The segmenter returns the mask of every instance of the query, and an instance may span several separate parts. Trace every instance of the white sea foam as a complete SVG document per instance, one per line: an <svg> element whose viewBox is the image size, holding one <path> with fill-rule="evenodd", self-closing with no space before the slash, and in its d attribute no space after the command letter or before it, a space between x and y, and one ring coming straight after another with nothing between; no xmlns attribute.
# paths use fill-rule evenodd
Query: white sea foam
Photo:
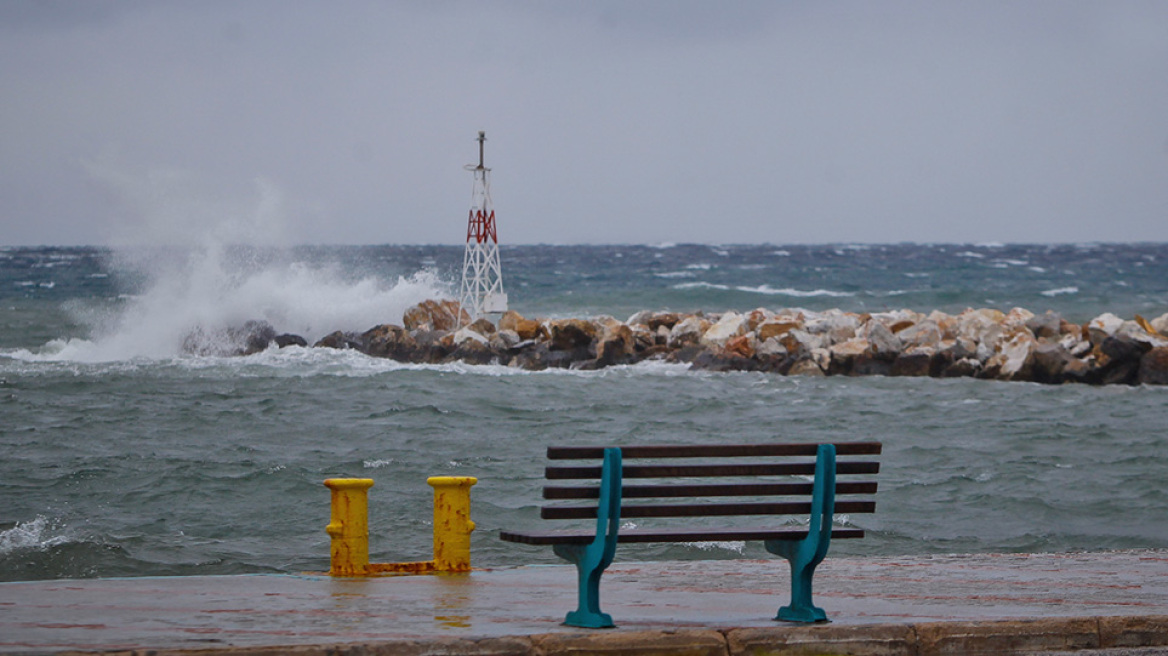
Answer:
<svg viewBox="0 0 1168 656"><path fill-rule="evenodd" d="M48 518L39 515L29 522L17 523L14 527L0 532L0 555L5 555L21 549L42 549L64 543L69 541Z"/></svg>
<svg viewBox="0 0 1168 656"><path fill-rule="evenodd" d="M1040 292L1042 296L1051 297L1058 296L1060 295L1075 294L1079 292L1079 288L1074 286L1069 286L1067 287L1058 288Z"/></svg>
<svg viewBox="0 0 1168 656"><path fill-rule="evenodd" d="M672 286L676 290L699 289L711 289L727 291L731 290L775 296L808 297L853 297L856 293L821 289L813 290L801 290L790 288L775 289L766 284L757 286L734 286L704 282L693 282L691 283L682 283Z"/></svg>
<svg viewBox="0 0 1168 656"><path fill-rule="evenodd" d="M655 277L666 279L689 278L694 277L694 273L687 271L675 271L673 272L663 272L654 274Z"/></svg>
<svg viewBox="0 0 1168 656"><path fill-rule="evenodd" d="M955 254L959 257L963 257L975 259L984 259L985 255L983 254L971 251L965 251Z"/></svg>
<svg viewBox="0 0 1168 656"><path fill-rule="evenodd" d="M707 541L684 543L690 546L705 551L726 550L739 554L743 554L746 546L745 541L721 541L719 542Z"/></svg>
<svg viewBox="0 0 1168 656"><path fill-rule="evenodd" d="M759 293L769 295L777 295L797 297L851 297L856 295L851 292L844 292L821 289L807 291L788 288L776 289L764 284L756 287L748 287L742 286L734 288L739 291Z"/></svg>
<svg viewBox="0 0 1168 656"><path fill-rule="evenodd" d="M728 290L732 288L727 285L704 282L693 282L691 283L682 283L673 286L673 289L679 290L696 289L707 289Z"/></svg>

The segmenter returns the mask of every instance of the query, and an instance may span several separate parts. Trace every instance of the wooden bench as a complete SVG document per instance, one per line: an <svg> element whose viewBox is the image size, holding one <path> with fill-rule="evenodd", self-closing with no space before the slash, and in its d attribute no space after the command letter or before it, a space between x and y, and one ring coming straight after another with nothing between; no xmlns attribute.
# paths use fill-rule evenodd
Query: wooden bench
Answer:
<svg viewBox="0 0 1168 656"><path fill-rule="evenodd" d="M549 460L589 460L593 463L547 467L544 499L569 502L546 505L540 511L544 519L596 519L595 530L502 531L499 537L506 541L536 545L552 545L556 554L578 566L578 609L567 614L565 625L593 628L613 627L612 618L599 609L599 580L605 569L613 560L617 543L740 541L762 540L767 551L786 558L791 564L791 604L780 608L776 619L797 622L828 621L825 612L811 603L813 570L825 556L831 539L864 537L863 529L833 527L833 513L874 513L877 482L854 477L875 475L880 469L875 460L856 461L853 457L879 455L882 445L876 441L829 444L788 444L590 447L548 447ZM709 527L706 517L767 516L763 525ZM661 526L621 529L621 521L646 518L686 518L683 526L665 520ZM668 479L650 484L624 485L624 479ZM591 484L563 486L558 481L591 480ZM718 502L723 497L751 497Z"/></svg>

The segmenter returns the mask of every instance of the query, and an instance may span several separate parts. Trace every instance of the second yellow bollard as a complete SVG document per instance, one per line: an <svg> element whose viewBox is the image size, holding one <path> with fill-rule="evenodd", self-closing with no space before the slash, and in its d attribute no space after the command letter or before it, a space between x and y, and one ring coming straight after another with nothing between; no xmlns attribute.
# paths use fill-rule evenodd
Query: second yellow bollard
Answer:
<svg viewBox="0 0 1168 656"><path fill-rule="evenodd" d="M436 571L457 572L470 572L470 538L476 524L470 519L470 487L478 483L475 477L455 477L439 476L427 478L427 483L434 488L433 545L435 567Z"/></svg>

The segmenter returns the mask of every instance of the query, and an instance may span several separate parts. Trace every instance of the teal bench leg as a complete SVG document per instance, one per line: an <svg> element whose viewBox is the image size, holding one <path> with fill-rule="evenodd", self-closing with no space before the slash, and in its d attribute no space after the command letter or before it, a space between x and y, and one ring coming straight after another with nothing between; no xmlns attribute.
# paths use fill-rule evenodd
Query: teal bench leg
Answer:
<svg viewBox="0 0 1168 656"><path fill-rule="evenodd" d="M622 476L621 471L621 452L616 448L605 449L598 507L596 536L588 545L554 545L554 551L558 556L576 564L578 576L578 609L567 614L564 624L584 628L610 628L615 626L610 615L599 611L599 586L601 575L614 558L618 536L620 517Z"/></svg>
<svg viewBox="0 0 1168 656"><path fill-rule="evenodd" d="M818 446L815 478L813 486L812 506L808 537L795 541L767 540L764 545L767 550L788 560L791 567L791 604L779 609L776 620L807 623L828 621L825 611L812 603L812 579L815 568L824 558L830 545L834 504L836 457L834 445L826 444Z"/></svg>

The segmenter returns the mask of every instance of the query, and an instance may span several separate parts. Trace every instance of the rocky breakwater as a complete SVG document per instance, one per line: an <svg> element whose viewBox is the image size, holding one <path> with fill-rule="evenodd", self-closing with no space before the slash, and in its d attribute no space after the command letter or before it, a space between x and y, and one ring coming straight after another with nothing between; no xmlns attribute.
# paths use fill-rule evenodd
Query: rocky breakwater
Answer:
<svg viewBox="0 0 1168 656"><path fill-rule="evenodd" d="M687 364L694 369L722 371L758 371L807 376L859 375L961 377L1046 383L1129 384L1168 384L1168 313L1151 320L1138 316L1128 321L1107 312L1083 324L1072 323L1051 312L1037 315L1027 310L968 309L956 316L937 311L925 314L909 310L859 314L837 310L818 312L796 309L714 313L639 312L623 322L611 317L556 319L531 319L509 311L496 324L482 319L458 328L459 308L455 301L426 301L405 312L402 325L384 324L363 333L335 332L318 341L314 347L349 348L403 362L495 364L533 370L552 368L593 369L652 360ZM300 342L283 334L272 341L281 345Z"/></svg>

